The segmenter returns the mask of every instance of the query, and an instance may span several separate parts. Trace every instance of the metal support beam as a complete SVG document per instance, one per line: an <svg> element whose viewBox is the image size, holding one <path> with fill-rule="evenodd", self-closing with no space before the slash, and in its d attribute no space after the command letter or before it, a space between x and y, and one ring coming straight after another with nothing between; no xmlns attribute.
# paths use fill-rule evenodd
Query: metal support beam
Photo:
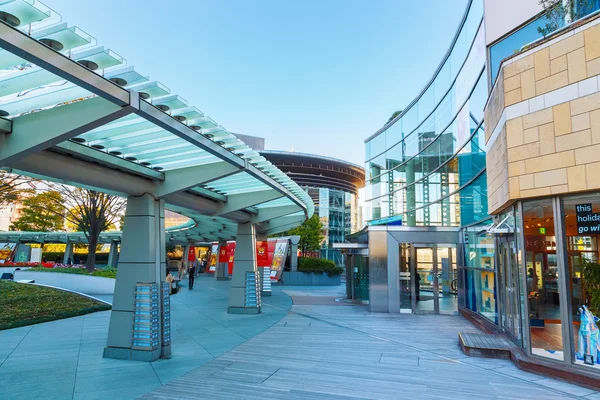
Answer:
<svg viewBox="0 0 600 400"><path fill-rule="evenodd" d="M0 166L7 165L31 154L36 153L110 122L132 113L136 106L119 106L100 98L94 98L67 105L25 115L14 119L13 122L12 133L0 135Z"/></svg>
<svg viewBox="0 0 600 400"><path fill-rule="evenodd" d="M285 195L274 189L270 189L266 190L241 194L229 195L227 203L221 206L216 215L222 215L249 207L264 203L273 200L283 197Z"/></svg>
<svg viewBox="0 0 600 400"><path fill-rule="evenodd" d="M281 217L264 224L260 228L260 233L269 234L277 233L282 232L300 225L300 224L306 220L305 215L299 215L297 216L289 216Z"/></svg>
<svg viewBox="0 0 600 400"><path fill-rule="evenodd" d="M296 205L291 205L287 206L283 206L264 208L260 210L258 214L253 220L255 223L259 223L267 221L302 211L304 211Z"/></svg>
<svg viewBox="0 0 600 400"><path fill-rule="evenodd" d="M62 54L57 52L34 39L23 32L10 26L2 21L0 21L0 48L12 53L85 89L118 105L123 106L129 104L129 92L110 81L91 71L82 65Z"/></svg>
<svg viewBox="0 0 600 400"><path fill-rule="evenodd" d="M166 179L157 185L155 196L160 198L166 195L183 191L208 182L235 174L243 170L238 167L224 161L214 163L194 166L166 171L164 174Z"/></svg>
<svg viewBox="0 0 600 400"><path fill-rule="evenodd" d="M12 132L12 120L9 120L4 118L0 118L0 134L8 134Z"/></svg>

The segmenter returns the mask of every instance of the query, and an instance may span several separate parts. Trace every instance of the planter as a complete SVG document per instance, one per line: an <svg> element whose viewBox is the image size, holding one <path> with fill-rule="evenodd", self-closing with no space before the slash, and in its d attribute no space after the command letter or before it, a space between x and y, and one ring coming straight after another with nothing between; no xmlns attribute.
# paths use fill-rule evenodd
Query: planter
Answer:
<svg viewBox="0 0 600 400"><path fill-rule="evenodd" d="M36 283L52 286L90 295L110 295L114 294L115 283L115 279L100 277L74 274L50 272L28 271L16 271L14 278L15 281L24 280L32 280Z"/></svg>
<svg viewBox="0 0 600 400"><path fill-rule="evenodd" d="M283 271L282 280L284 286L337 286L341 284L341 275L331 277L326 273L309 273L299 272Z"/></svg>

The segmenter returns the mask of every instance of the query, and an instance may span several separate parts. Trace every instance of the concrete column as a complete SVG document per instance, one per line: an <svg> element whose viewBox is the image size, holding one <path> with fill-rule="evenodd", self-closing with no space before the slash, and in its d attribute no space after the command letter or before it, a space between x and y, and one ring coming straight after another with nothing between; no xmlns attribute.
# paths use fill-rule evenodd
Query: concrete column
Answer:
<svg viewBox="0 0 600 400"><path fill-rule="evenodd" d="M70 263L73 264L73 243L66 243L65 254L64 252L63 263L67 265L70 258Z"/></svg>
<svg viewBox="0 0 600 400"><path fill-rule="evenodd" d="M161 355L168 356L170 352L170 347L161 351L161 347L149 351L144 350L132 349L132 339L134 312L134 293L136 282L159 283L165 280L166 266L166 256L164 222L164 201L155 199L150 195L146 194L139 197L130 196L128 199L121 245L121 253L115 288L107 342L104 352L104 358L128 359L146 361L152 361L158 359ZM159 329L159 343L162 343L162 334ZM159 306L159 326L162 319Z"/></svg>
<svg viewBox="0 0 600 400"><path fill-rule="evenodd" d="M260 313L260 290L256 293L257 297L257 306L249 307L246 303L246 277L247 273L253 273L255 278L258 279L257 273L256 252L256 243L255 226L250 222L245 224L238 224L236 239L236 248L233 273L231 283L228 313L234 313L238 314L242 313L255 314Z"/></svg>
<svg viewBox="0 0 600 400"><path fill-rule="evenodd" d="M118 253L118 242L114 241L111 241L108 259L108 266L111 267L115 268L117 263Z"/></svg>
<svg viewBox="0 0 600 400"><path fill-rule="evenodd" d="M216 269L214 275L214 279L218 281L229 280L228 271L228 261L223 262L219 261L220 257L220 253L222 249L227 249L227 241L221 240L219 243L219 247L217 256L217 260Z"/></svg>
<svg viewBox="0 0 600 400"><path fill-rule="evenodd" d="M187 272L188 256L191 245L189 243L184 247L183 252L182 261L182 265L184 268L185 272Z"/></svg>
<svg viewBox="0 0 600 400"><path fill-rule="evenodd" d="M298 268L298 246L300 238L300 236L291 236L290 239L290 249L291 253L290 260L290 268L292 272L297 272Z"/></svg>

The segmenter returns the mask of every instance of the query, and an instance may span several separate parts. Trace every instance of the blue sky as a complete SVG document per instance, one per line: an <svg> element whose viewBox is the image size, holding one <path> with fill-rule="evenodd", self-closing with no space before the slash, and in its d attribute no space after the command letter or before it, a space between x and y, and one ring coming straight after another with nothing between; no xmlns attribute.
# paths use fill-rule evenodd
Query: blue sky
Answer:
<svg viewBox="0 0 600 400"><path fill-rule="evenodd" d="M232 132L265 137L267 149L308 152L345 159L362 165L364 161L364 139L381 127L395 110L403 108L417 95L431 76L449 45L466 5L467 0L435 0L423 1L395 0L308 0L304 1L268 0L181 0L159 1L135 0L44 0L46 4L62 15L64 20L96 37L99 43L123 56L138 72L160 81Z"/></svg>

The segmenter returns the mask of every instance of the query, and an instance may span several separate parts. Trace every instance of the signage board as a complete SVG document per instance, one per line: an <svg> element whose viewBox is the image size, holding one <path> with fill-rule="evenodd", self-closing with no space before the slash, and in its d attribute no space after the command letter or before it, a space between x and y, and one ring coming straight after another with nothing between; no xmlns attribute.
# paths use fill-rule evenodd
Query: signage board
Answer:
<svg viewBox="0 0 600 400"><path fill-rule="evenodd" d="M600 234L600 213L594 212L593 211L591 202L586 204L580 204L576 205L576 214L578 234L580 235L591 234Z"/></svg>
<svg viewBox="0 0 600 400"><path fill-rule="evenodd" d="M269 262L268 245L268 241L256 241L256 250L257 266L260 267L267 267L271 265Z"/></svg>

